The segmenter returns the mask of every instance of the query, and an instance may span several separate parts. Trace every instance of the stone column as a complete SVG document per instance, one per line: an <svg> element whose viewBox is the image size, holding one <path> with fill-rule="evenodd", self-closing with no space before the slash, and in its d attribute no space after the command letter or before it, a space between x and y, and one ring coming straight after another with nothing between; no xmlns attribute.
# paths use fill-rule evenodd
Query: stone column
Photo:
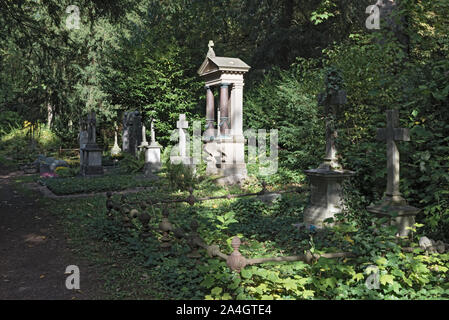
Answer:
<svg viewBox="0 0 449 320"><path fill-rule="evenodd" d="M145 125L142 125L142 131L141 129L142 138L142 142L139 146L139 149L143 150L145 148L149 145L146 139L146 129Z"/></svg>
<svg viewBox="0 0 449 320"><path fill-rule="evenodd" d="M243 87L244 85L242 81L241 83L234 83L231 93L231 132L234 143L233 157L233 163L240 164L244 165L244 144L245 140L243 134ZM246 173L246 166L244 172Z"/></svg>
<svg viewBox="0 0 449 320"><path fill-rule="evenodd" d="M242 120L243 114L243 89L244 83L234 83L231 93L231 125L232 135L237 136L243 136L243 118Z"/></svg>
<svg viewBox="0 0 449 320"><path fill-rule="evenodd" d="M214 135L215 137L215 131L214 133L215 128L214 123L215 118L214 115L215 111L214 102L214 95L211 88L208 86L205 87L206 91L206 133L207 141L213 140Z"/></svg>
<svg viewBox="0 0 449 320"><path fill-rule="evenodd" d="M221 136L225 136L229 134L229 111L228 107L229 101L229 93L228 89L229 85L225 83L220 86L220 132Z"/></svg>

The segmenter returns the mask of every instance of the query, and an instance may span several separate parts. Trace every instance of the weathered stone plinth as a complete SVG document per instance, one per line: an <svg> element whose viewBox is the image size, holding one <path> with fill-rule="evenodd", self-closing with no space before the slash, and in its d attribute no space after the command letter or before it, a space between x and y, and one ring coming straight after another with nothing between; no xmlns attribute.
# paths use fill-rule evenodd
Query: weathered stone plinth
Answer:
<svg viewBox="0 0 449 320"><path fill-rule="evenodd" d="M206 173L221 176L216 182L220 185L229 185L238 184L247 178L247 169L244 160L244 148L243 139L236 139L236 137L231 137L220 137L206 145L205 149L209 154L206 170Z"/></svg>
<svg viewBox="0 0 449 320"><path fill-rule="evenodd" d="M340 171L320 169L305 170L305 172L310 181L311 191L311 203L304 211L303 220L305 224L310 224L319 227L324 227L324 220L330 218L334 218L335 214L341 213L344 207L344 204L342 190L342 185L344 180L354 175L354 172L347 170ZM330 226L331 224L325 224Z"/></svg>
<svg viewBox="0 0 449 320"><path fill-rule="evenodd" d="M146 147L145 148L145 164L144 171L146 175L153 173L160 170L162 166L161 159L161 146L157 143L152 143L152 144Z"/></svg>
<svg viewBox="0 0 449 320"><path fill-rule="evenodd" d="M408 205L404 199L392 199L392 197L387 196L378 204L372 205L367 207L367 211L375 215L380 218L389 218L390 225L396 226L398 230L397 236L408 236L410 233L410 229L407 228L413 228L415 223L415 216L419 213L421 209Z"/></svg>
<svg viewBox="0 0 449 320"><path fill-rule="evenodd" d="M217 184L224 186L227 185L231 185L238 184L242 183L246 178L247 180L247 173L246 166L243 164L237 164L229 165L224 164L222 168L218 169L218 173L221 177L217 180Z"/></svg>
<svg viewBox="0 0 449 320"><path fill-rule="evenodd" d="M85 176L88 175L101 175L104 173L102 165L102 150L95 144L87 144L83 150L82 148L83 159L81 168L81 175Z"/></svg>

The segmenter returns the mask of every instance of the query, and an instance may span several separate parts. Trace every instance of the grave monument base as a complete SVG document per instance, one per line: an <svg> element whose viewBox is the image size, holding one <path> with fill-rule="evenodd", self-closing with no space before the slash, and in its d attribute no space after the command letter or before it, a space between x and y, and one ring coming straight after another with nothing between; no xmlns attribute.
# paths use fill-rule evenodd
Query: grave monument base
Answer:
<svg viewBox="0 0 449 320"><path fill-rule="evenodd" d="M144 170L145 174L148 174L153 173L160 170L162 166L161 159L161 147L160 145L156 143L152 143L151 145L144 147L146 148L145 153L145 165Z"/></svg>
<svg viewBox="0 0 449 320"><path fill-rule="evenodd" d="M338 171L334 170L318 169L314 169L310 170L306 170L305 173L308 177L310 181L311 191L311 204L304 210L303 217L303 222L308 225L313 225L319 228L326 226L332 226L332 223L324 223L324 220L330 218L334 218L335 214L341 213L344 206L343 202L342 185L344 180L354 175L354 172L347 170Z"/></svg>
<svg viewBox="0 0 449 320"><path fill-rule="evenodd" d="M102 165L102 151L99 147L95 145L91 145L87 144L83 151L83 163L80 169L82 176L91 175L101 175L104 173Z"/></svg>
<svg viewBox="0 0 449 320"><path fill-rule="evenodd" d="M399 196L385 196L381 203L373 205L367 207L367 211L371 213L380 218L386 217L390 219L390 224L397 227L398 231L398 236L408 236L410 233L410 229L407 228L413 228L415 223L415 216L419 213L421 209L411 206L406 203L405 199Z"/></svg>
<svg viewBox="0 0 449 320"><path fill-rule="evenodd" d="M238 184L247 178L247 169L243 159L244 159L244 143L243 145L244 140L240 139L240 140L235 137L222 137L212 142L207 143L206 150L210 153L210 157L214 157L215 161L207 160L206 174L211 175L217 175L221 177L216 181L220 185L227 185Z"/></svg>

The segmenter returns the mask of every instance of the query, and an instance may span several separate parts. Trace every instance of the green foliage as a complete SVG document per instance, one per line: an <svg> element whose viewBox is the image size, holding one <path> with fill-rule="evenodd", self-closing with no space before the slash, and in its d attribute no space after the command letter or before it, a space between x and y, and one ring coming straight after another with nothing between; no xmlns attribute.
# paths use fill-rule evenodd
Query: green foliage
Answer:
<svg viewBox="0 0 449 320"><path fill-rule="evenodd" d="M299 59L290 71L274 71L268 75L252 90L247 93L245 105L246 110L245 127L259 129L263 128L268 130L272 128L279 130L279 156L280 166L290 169L309 168L316 165L322 152L319 146L324 146L324 136L322 132L323 123L320 119L320 112L317 107L315 95L317 88L316 82L319 77L319 72L314 62Z"/></svg>
<svg viewBox="0 0 449 320"><path fill-rule="evenodd" d="M14 129L20 126L23 120L20 115L16 112L7 110L2 110L0 114L0 131L2 134L6 134L13 130Z"/></svg>
<svg viewBox="0 0 449 320"><path fill-rule="evenodd" d="M449 299L448 275L449 265L449 254L425 255L417 245L418 234L409 242L397 238L392 227L382 227L384 221L371 219L356 219L356 215L365 216L369 215L360 205L363 201L358 194L353 194L349 211L336 218L339 222L335 228L318 231L298 230L293 224L300 222L303 210L308 198L297 194L285 194L281 201L268 205L252 198L244 199L226 199L201 202L192 207L185 204L179 204L171 208L169 219L174 226L189 231L190 223L194 220L199 222L199 234L208 244L218 244L222 252L231 254L230 239L237 234L243 241L239 251L247 258L302 254L306 249L318 254L334 252L354 252L357 257L333 259L321 259L309 265L303 262L268 263L245 267L239 275L229 269L224 261L217 258L208 258L204 250L200 250L201 258L191 259L186 256L191 250L186 240L172 238L172 248L167 252L160 249L160 234L157 230L144 240L138 236L142 226L137 218L132 219L133 229L127 230L122 226L120 214L115 213L112 221L106 217L104 197L97 197L53 204L51 210L64 215L66 223L75 224L76 228L72 227L71 236L80 246L90 246L93 240L123 251L135 264L123 277L134 282L134 288L139 288L138 298L147 289L146 279L151 282L152 292L162 299L385 299ZM168 197L163 180L153 191L128 195L129 207L142 211L138 204L149 197ZM161 206L155 205L146 210L150 215L150 227L156 230L161 218ZM223 188L214 189L208 184L199 183L195 190L196 196L204 194L215 195L223 193ZM369 280L370 272L378 272L379 288L369 289L365 283ZM416 248L408 254L400 249L403 245ZM110 268L105 275L117 273L116 268ZM122 195L113 195L113 200L118 202ZM136 272L147 276L131 276ZM124 296L131 293L125 290ZM114 182L121 181L114 177Z"/></svg>
<svg viewBox="0 0 449 320"><path fill-rule="evenodd" d="M80 169L79 168L79 167L72 168L68 167L58 167L55 169L55 173L56 173L58 177L63 178L73 177L79 174Z"/></svg>
<svg viewBox="0 0 449 320"><path fill-rule="evenodd" d="M139 153L138 156L134 156L130 154L125 152L124 154L123 152L123 157L120 161L119 166L123 173L134 173L142 172L145 164L145 156L144 152Z"/></svg>
<svg viewBox="0 0 449 320"><path fill-rule="evenodd" d="M32 162L37 159L37 154L47 154L52 153L59 149L61 143L58 137L54 133L44 126L34 126L28 125L24 128L21 126L11 130L10 132L1 136L0 141L0 151L4 156L13 158L21 163L27 163Z"/></svg>
<svg viewBox="0 0 449 320"><path fill-rule="evenodd" d="M172 163L168 157L165 164L164 173L165 171L166 175L169 185L172 190L178 190L185 191L190 188L194 188L198 182L198 177L194 174L193 170L181 163L179 164Z"/></svg>

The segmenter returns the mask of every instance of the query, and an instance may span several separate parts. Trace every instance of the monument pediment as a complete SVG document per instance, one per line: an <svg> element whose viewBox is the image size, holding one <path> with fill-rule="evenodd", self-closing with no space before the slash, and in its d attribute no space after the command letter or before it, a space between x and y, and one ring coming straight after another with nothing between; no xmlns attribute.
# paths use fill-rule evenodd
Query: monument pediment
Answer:
<svg viewBox="0 0 449 320"><path fill-rule="evenodd" d="M218 71L221 72L239 72L243 73L247 72L251 67L240 59L236 58L222 57L206 57L206 58L201 66L198 71L198 74L201 76L207 75Z"/></svg>

